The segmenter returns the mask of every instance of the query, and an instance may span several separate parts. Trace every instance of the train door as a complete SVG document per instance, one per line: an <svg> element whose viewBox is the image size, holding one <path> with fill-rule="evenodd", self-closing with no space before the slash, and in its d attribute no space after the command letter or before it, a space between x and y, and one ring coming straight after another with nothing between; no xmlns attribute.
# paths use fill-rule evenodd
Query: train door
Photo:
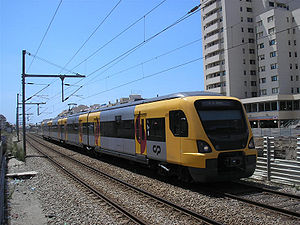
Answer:
<svg viewBox="0 0 300 225"><path fill-rule="evenodd" d="M83 143L83 125L82 120L79 120L79 143Z"/></svg>
<svg viewBox="0 0 300 225"><path fill-rule="evenodd" d="M181 153L184 148L183 143L183 138L186 138L188 135L188 126L187 119L183 111L181 110L174 110L169 112L169 124L168 139L168 143L167 147L169 150L168 149L168 154L167 156L168 162L176 163L181 162Z"/></svg>
<svg viewBox="0 0 300 225"><path fill-rule="evenodd" d="M145 155L147 154L146 143L146 114L139 114L135 116L135 130L136 148L136 153Z"/></svg>

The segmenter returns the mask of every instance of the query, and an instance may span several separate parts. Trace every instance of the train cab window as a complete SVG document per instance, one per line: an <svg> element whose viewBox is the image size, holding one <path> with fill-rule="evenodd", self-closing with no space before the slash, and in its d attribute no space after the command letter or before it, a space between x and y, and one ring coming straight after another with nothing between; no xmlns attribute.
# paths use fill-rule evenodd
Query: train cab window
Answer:
<svg viewBox="0 0 300 225"><path fill-rule="evenodd" d="M188 135L188 124L187 119L183 111L179 110L169 111L169 123L170 129L175 137L187 137Z"/></svg>
<svg viewBox="0 0 300 225"><path fill-rule="evenodd" d="M147 132L146 130L147 136L147 140L152 141L158 141L165 142L165 118L154 118L150 119L148 119L146 120L146 124Z"/></svg>

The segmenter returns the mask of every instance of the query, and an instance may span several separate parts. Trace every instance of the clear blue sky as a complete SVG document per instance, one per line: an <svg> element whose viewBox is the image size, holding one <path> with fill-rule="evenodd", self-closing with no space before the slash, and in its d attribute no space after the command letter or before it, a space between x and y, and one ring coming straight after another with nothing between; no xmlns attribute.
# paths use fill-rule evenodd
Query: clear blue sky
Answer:
<svg viewBox="0 0 300 225"><path fill-rule="evenodd" d="M61 101L61 79L27 78L25 82L34 82L36 85L26 85L26 98L31 96L51 82L50 86L28 102L47 102L41 109L42 114L37 117L36 106L26 105L27 113L34 113L29 118L29 123L37 123L46 118L53 118L63 110L68 108L68 103L74 103L88 105L112 102L122 97L127 97L131 94L141 94L144 99L182 91L204 90L202 56L201 25L200 12L196 13L148 42L122 60L105 66L114 59L141 43L170 25L183 16L199 3L199 0L168 0L117 38L104 47L92 57L85 61L90 55L148 12L163 0L122 0L112 13L74 58L66 67L69 71L58 68L37 58L26 55L26 73L31 74L71 74L71 71L89 76L84 79L66 79L64 83L80 85L77 86L65 87L65 97L69 96L81 85L84 85L76 94L63 103ZM0 52L0 86L1 90L0 105L0 114L4 115L10 123L15 123L16 111L16 94L21 93L22 49L35 54L58 5L61 0L2 0L0 4L0 15L1 19L0 30L1 39ZM38 52L37 56L57 65L64 67L66 64L118 2L120 0L63 0L48 32ZM177 67L195 59L199 60L183 66ZM176 49L189 43L193 43L185 47ZM75 68L80 62L84 62Z"/></svg>

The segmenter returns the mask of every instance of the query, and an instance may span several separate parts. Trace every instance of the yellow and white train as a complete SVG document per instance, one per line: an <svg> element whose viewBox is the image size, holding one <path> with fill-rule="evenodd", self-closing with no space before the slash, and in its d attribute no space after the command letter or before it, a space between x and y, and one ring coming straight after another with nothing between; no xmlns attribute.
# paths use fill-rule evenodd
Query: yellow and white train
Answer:
<svg viewBox="0 0 300 225"><path fill-rule="evenodd" d="M44 138L51 139L73 145L80 146L96 152L117 156L148 165L168 174L175 174L182 180L187 181L191 179L197 182L208 182L232 180L250 176L255 172L257 153L255 149L251 128L244 109L240 101L236 98L221 96L213 93L203 92L185 92L165 96L102 108L98 110L75 115L71 115L65 118L54 119L42 124L42 134Z"/></svg>

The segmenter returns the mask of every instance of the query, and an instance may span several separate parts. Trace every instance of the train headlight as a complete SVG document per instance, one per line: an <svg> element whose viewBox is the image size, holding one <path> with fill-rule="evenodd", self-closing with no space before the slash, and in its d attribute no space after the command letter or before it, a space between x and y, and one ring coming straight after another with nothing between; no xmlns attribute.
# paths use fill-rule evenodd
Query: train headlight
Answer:
<svg viewBox="0 0 300 225"><path fill-rule="evenodd" d="M197 145L199 154L200 153L208 153L212 152L212 150L208 143L204 142L206 141L197 140Z"/></svg>
<svg viewBox="0 0 300 225"><path fill-rule="evenodd" d="M252 137L249 142L248 148L250 149L254 149L255 147L255 145L253 137Z"/></svg>

